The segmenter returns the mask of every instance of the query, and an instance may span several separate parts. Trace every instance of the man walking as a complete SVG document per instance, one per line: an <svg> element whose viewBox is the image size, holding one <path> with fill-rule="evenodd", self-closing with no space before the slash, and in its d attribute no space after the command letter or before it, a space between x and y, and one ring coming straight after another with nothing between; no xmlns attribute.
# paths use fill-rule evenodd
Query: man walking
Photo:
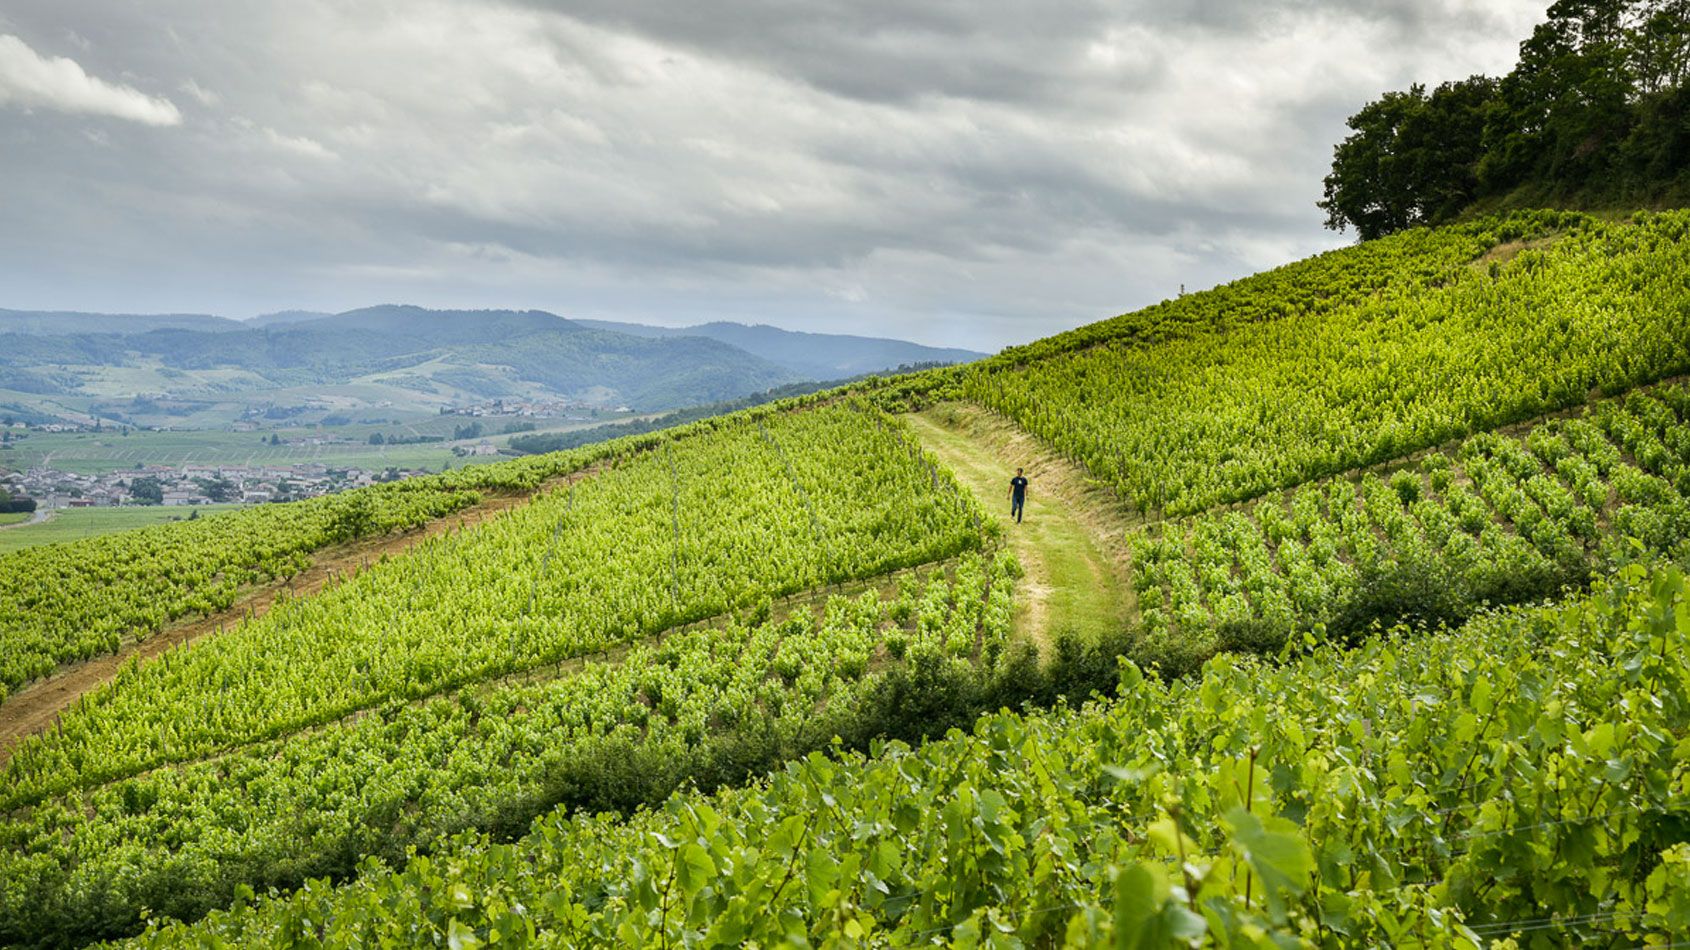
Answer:
<svg viewBox="0 0 1690 950"><path fill-rule="evenodd" d="M1010 480L1010 497L1012 504L1012 513L1017 523L1021 522L1027 487L1029 483L1028 479L1024 477L1022 468L1017 468L1015 476Z"/></svg>

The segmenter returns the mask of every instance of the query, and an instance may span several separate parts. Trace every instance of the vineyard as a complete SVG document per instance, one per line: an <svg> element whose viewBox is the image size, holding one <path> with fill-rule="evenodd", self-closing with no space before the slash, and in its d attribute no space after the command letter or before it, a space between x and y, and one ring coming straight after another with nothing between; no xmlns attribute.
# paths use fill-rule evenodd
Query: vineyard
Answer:
<svg viewBox="0 0 1690 950"><path fill-rule="evenodd" d="M305 568L312 554L334 544L406 530L478 503L483 493L531 491L546 481L582 471L590 465L712 430L704 423L602 443L571 451L480 466L283 505L272 505L66 544L47 545L0 556L0 703L23 683L49 674L64 664L116 651L124 641L149 637L176 619L228 609L242 590L261 581L289 578Z"/></svg>
<svg viewBox="0 0 1690 950"><path fill-rule="evenodd" d="M131 667L62 718L54 731L21 743L5 766L0 809L297 731L386 702L421 698L445 689L598 652L636 638L815 586L947 558L982 544L972 503L878 416L844 408L746 422L634 458L601 476L536 498L532 503L478 529L425 542L405 557L377 564L329 592L279 605L265 616L156 663ZM792 452L802 448L803 465L788 464Z"/></svg>
<svg viewBox="0 0 1690 950"><path fill-rule="evenodd" d="M135 946L1171 946L1665 947L1690 932L1690 588L1690 230L1690 213L1641 214L1623 221L1541 211L1399 233L1014 349L974 365L884 379L625 439L291 505L273 506L0 556L0 690L230 606L347 543L425 527L408 547L147 661L131 660L0 761L0 944L57 947L131 937ZM1028 524L1002 521L999 464L1011 444L1034 481ZM499 508L452 531L440 520L498 496Z"/></svg>
<svg viewBox="0 0 1690 950"><path fill-rule="evenodd" d="M1192 327L1161 345L1147 346L1136 322L1097 325L1090 347L1051 358L989 361L961 372L960 392L1010 417L1085 465L1141 511L1183 516L1360 466L1381 463L1456 438L1582 403L1594 388L1611 393L1690 370L1689 212L1673 212L1618 226L1573 216L1549 215L1381 239L1351 255L1369 268L1384 260L1417 277L1367 293L1336 292L1337 303L1306 307L1272 292L1301 275L1299 264L1279 274L1180 300L1180 311L1221 310L1214 330ZM1485 266L1470 265L1497 239L1520 239L1554 227L1549 244ZM1312 274L1327 274L1336 261L1319 259ZM1370 288L1375 283L1360 277L1340 287Z"/></svg>
<svg viewBox="0 0 1690 950"><path fill-rule="evenodd" d="M283 506L270 506L106 536L72 544L47 545L0 556L0 703L11 689L52 672L62 664L117 650L124 639L149 636L177 618L227 609L246 585L295 575L307 565L309 554L333 543L413 528L479 500L473 491L385 486Z"/></svg>
<svg viewBox="0 0 1690 950"><path fill-rule="evenodd" d="M466 828L512 832L559 802L597 809L656 803L685 782L707 788L743 779L828 744L835 735L903 734L913 738L942 723L957 690L979 692L962 711L984 709L1017 664L1008 635L1010 560L971 554L925 578L906 572L888 592L835 597L785 617L696 627L632 649L617 662L592 663L577 674L540 682L492 684L417 704L400 704L291 739L261 743L213 760L73 794L0 825L0 940L51 930L61 921L88 921L88 935L100 934L147 908L188 918L227 904L242 887L300 883L307 876L351 871L359 854L402 858L405 849Z"/></svg>
<svg viewBox="0 0 1690 950"><path fill-rule="evenodd" d="M1161 683L1127 667L1118 699L1068 714L989 716L965 734L913 749L895 744L869 757L812 755L741 791L681 795L625 821L554 813L512 846L467 834L439 853L390 868L371 860L355 884L239 903L189 930L164 926L137 942L155 948L208 939L244 945L349 947L492 939L522 947L544 936L563 945L914 944L1162 946L1206 937L1221 945L1479 946L1515 934L1531 945L1633 944L1690 924L1690 746L1690 647L1680 618L1689 607L1683 573L1630 568L1601 591L1561 607L1487 617L1459 630L1402 641L1372 640L1353 652L1323 645L1285 668L1246 659L1216 659L1198 681Z"/></svg>
<svg viewBox="0 0 1690 950"><path fill-rule="evenodd" d="M1133 537L1135 578L1145 639L1143 656L1188 669L1220 648L1276 650L1296 630L1323 628L1335 635L1361 633L1371 624L1460 622L1486 604L1513 603L1546 596L1635 556L1635 545L1656 553L1676 552L1690 537L1690 387L1673 385L1598 404L1576 418L1546 420L1517 436L1487 433L1388 471L1306 485L1246 508L1170 522Z"/></svg>

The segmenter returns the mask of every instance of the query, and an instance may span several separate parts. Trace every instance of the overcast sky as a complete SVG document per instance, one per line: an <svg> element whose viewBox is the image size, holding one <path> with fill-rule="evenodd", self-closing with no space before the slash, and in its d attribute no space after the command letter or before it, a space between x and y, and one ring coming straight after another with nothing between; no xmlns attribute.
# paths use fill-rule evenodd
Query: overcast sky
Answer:
<svg viewBox="0 0 1690 950"><path fill-rule="evenodd" d="M1385 89L1506 69L1547 0L1200 0L1190 3L945 0L10 0L0 10L0 308L251 314L282 309L342 310L387 301L442 307L511 307L676 325L720 318L996 349L1340 245L1313 204L1345 117Z"/></svg>

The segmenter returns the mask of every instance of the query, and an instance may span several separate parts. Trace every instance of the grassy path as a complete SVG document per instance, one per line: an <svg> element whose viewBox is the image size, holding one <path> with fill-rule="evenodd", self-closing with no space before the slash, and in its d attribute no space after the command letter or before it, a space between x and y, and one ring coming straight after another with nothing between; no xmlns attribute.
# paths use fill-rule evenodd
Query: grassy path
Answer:
<svg viewBox="0 0 1690 950"><path fill-rule="evenodd" d="M1051 454L1032 437L999 416L967 404L945 404L905 417L926 448L943 461L999 520L1026 573L1017 592L1017 629L1047 650L1052 634L1068 628L1090 638L1128 622L1132 609L1123 537L1130 524L1111 495L1071 464ZM1016 467L1024 467L1031 482L1022 524L1010 518L1009 481Z"/></svg>

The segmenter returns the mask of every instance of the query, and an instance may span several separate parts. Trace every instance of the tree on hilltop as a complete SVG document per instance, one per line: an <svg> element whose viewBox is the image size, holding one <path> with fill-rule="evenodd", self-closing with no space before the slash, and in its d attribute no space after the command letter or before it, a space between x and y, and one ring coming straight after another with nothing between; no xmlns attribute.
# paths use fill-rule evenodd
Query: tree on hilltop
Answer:
<svg viewBox="0 0 1690 950"><path fill-rule="evenodd" d="M1558 0L1522 45L1516 67L1500 80L1482 76L1440 85L1429 95L1420 84L1369 103L1348 120L1351 134L1338 144L1319 206L1327 212L1327 226L1340 232L1353 227L1364 240L1409 227L1450 221L1478 200L1516 197L1533 204L1642 203L1690 199L1690 0Z"/></svg>

